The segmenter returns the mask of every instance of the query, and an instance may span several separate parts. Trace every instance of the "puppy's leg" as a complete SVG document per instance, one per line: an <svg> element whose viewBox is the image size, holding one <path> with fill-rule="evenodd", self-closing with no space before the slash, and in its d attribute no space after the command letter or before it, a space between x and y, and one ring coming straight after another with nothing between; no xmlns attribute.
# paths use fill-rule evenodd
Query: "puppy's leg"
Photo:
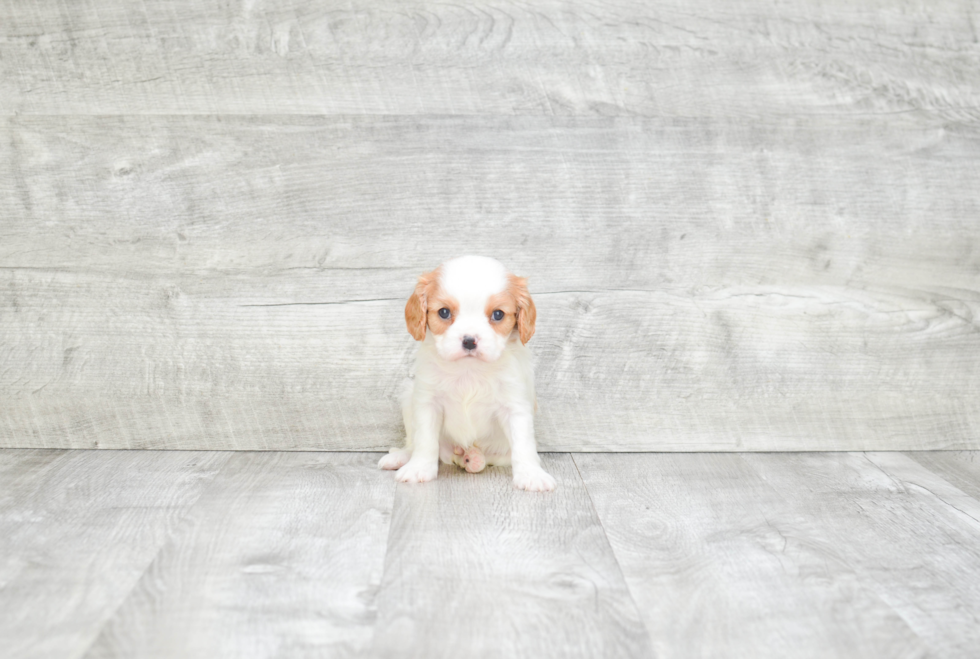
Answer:
<svg viewBox="0 0 980 659"><path fill-rule="evenodd" d="M509 433L504 427L505 423L495 420L492 425L491 433L483 442L482 449L487 466L511 466L511 451Z"/></svg>
<svg viewBox="0 0 980 659"><path fill-rule="evenodd" d="M528 412L519 412L511 415L506 425L511 447L511 457L513 473L513 482L515 487L530 491L549 491L554 489L556 484L555 479L541 468L534 437L533 416Z"/></svg>
<svg viewBox="0 0 980 659"><path fill-rule="evenodd" d="M414 382L410 377L404 381L401 397L401 405L404 425L406 432L405 448L391 448L388 454L379 459L378 468L388 470L398 470L411 459L413 443L412 439L414 422L411 399L414 388Z"/></svg>
<svg viewBox="0 0 980 659"><path fill-rule="evenodd" d="M412 451L411 458L396 473L396 480L400 482L424 482L434 480L438 474L439 454L439 436L442 423L441 414L430 404L413 404L412 445Z"/></svg>
<svg viewBox="0 0 980 659"><path fill-rule="evenodd" d="M455 444L451 439L444 436L440 440L440 462L447 464L457 464L457 457L463 454L463 449Z"/></svg>

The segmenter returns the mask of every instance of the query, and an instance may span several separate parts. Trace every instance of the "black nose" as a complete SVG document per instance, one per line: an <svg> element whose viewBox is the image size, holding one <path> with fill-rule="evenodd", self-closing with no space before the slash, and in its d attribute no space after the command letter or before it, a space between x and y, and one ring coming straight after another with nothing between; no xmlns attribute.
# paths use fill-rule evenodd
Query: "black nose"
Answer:
<svg viewBox="0 0 980 659"><path fill-rule="evenodd" d="M464 336L463 338L462 345L465 350L473 350L477 347L477 343L474 337Z"/></svg>

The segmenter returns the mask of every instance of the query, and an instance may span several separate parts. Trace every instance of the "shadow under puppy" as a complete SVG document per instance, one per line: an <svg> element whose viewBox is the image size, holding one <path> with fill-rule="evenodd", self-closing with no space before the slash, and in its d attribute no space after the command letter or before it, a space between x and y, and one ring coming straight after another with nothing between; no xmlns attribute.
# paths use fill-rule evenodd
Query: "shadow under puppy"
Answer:
<svg viewBox="0 0 980 659"><path fill-rule="evenodd" d="M439 459L474 473L489 465L512 465L514 487L532 491L554 490L555 480L541 468L534 435L533 418L536 405L531 354L525 345L534 333L536 310L524 279L510 274L503 265L491 257L465 256L450 260L420 277L404 311L409 333L421 343L416 356L415 376L405 381L401 402L407 438L405 448L393 449L378 462L381 469L397 470L396 479L401 482L424 482L436 479Z"/></svg>

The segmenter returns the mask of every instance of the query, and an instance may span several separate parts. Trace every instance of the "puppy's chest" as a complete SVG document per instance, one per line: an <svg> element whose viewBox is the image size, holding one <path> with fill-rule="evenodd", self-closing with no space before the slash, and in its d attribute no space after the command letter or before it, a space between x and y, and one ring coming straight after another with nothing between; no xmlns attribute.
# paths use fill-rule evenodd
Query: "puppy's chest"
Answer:
<svg viewBox="0 0 980 659"><path fill-rule="evenodd" d="M479 378L468 378L464 377L453 381L444 388L441 398L444 416L443 423L444 430L458 442L468 445L490 434L495 415L500 411L500 392L497 383Z"/></svg>

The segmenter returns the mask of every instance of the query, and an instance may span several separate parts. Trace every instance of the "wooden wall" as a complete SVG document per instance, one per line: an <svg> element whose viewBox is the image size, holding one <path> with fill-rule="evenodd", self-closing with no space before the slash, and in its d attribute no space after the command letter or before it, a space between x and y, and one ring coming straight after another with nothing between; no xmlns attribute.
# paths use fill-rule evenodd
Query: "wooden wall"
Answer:
<svg viewBox="0 0 980 659"><path fill-rule="evenodd" d="M735 1L465 3L393 2L8 2L0 3L0 446L219 449L383 449L402 438L394 395L414 352L401 315L417 274L456 254L494 255L529 281L539 312L536 354L540 407L538 441L545 451L980 449L980 2Z"/></svg>

